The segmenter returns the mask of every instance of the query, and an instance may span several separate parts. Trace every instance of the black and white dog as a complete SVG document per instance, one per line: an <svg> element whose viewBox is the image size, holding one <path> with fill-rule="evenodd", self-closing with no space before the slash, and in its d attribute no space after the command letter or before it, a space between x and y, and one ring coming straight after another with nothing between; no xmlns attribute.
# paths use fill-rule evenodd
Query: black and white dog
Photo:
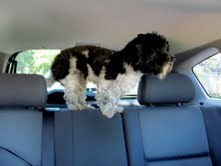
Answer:
<svg viewBox="0 0 221 166"><path fill-rule="evenodd" d="M87 81L94 82L97 86L96 100L101 110L102 114L110 118L117 112L122 112L123 108L118 105L118 101L128 92L135 87L143 73L151 73L157 76L161 79L165 77L167 73L171 71L175 60L175 58L170 52L169 44L165 37L156 33L148 33L146 34L140 34L130 42L120 51L116 51L104 48L89 45L85 46L78 46L64 50L56 57L51 67L51 71L53 79L60 82L65 88L65 93L64 97L70 109L77 110L88 108L85 101L85 90Z"/></svg>

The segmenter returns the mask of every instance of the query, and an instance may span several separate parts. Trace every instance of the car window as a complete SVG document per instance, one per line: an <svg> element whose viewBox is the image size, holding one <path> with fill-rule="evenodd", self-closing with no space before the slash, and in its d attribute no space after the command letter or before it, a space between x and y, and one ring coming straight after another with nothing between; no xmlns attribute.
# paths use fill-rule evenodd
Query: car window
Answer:
<svg viewBox="0 0 221 166"><path fill-rule="evenodd" d="M196 65L193 69L193 71L196 76L204 88L208 95L209 96L215 98L220 98L221 100L221 53L218 53L211 57Z"/></svg>
<svg viewBox="0 0 221 166"><path fill-rule="evenodd" d="M15 59L16 61L16 73L23 74L21 73L30 74L37 74L42 75L47 79L50 75L50 68L52 63L54 59L61 51L62 50L27 50L19 53L18 54ZM55 89L64 89L64 87L59 83L57 82L49 86L48 87L48 91L51 91ZM127 98L135 98L137 94L137 85L136 87L135 87L127 94ZM91 91L96 93L96 85L90 82L87 85L87 91Z"/></svg>
<svg viewBox="0 0 221 166"><path fill-rule="evenodd" d="M47 79L50 75L50 67L54 59L60 52L60 50L25 50L27 51L23 51L18 54L15 59L17 63L16 69L16 73L21 74L38 74L43 76ZM62 89L62 86L58 83L56 83L47 88L49 91L53 89Z"/></svg>
<svg viewBox="0 0 221 166"><path fill-rule="evenodd" d="M16 56L17 66L16 73L35 74L37 74L42 75L46 77L50 68L51 65L54 59L60 52L60 50L28 50L20 53Z"/></svg>

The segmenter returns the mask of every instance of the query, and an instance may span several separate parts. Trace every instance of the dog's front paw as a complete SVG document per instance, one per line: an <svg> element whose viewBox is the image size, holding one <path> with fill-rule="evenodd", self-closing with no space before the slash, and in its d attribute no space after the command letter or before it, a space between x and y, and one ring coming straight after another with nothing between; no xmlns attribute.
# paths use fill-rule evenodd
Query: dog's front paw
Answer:
<svg viewBox="0 0 221 166"><path fill-rule="evenodd" d="M118 106L116 110L116 112L122 113L124 110L124 108L120 106Z"/></svg>
<svg viewBox="0 0 221 166"><path fill-rule="evenodd" d="M107 117L110 118L111 118L117 113L122 113L124 109L122 108L124 107L119 106L117 107L114 108L114 107L105 108L101 109L102 114Z"/></svg>
<svg viewBox="0 0 221 166"><path fill-rule="evenodd" d="M76 110L78 110L77 106L72 104L67 104L68 108L69 109L73 111Z"/></svg>
<svg viewBox="0 0 221 166"><path fill-rule="evenodd" d="M112 118L115 114L115 112L111 110L107 110L109 111L103 111L102 114L108 118Z"/></svg>
<svg viewBox="0 0 221 166"><path fill-rule="evenodd" d="M68 104L68 108L74 111L88 109L94 109L96 108L90 105L89 105L75 104L77 105L72 104Z"/></svg>
<svg viewBox="0 0 221 166"><path fill-rule="evenodd" d="M85 109L86 107L80 104L75 104L77 105L72 104L68 104L68 109L70 109L74 111L81 110Z"/></svg>

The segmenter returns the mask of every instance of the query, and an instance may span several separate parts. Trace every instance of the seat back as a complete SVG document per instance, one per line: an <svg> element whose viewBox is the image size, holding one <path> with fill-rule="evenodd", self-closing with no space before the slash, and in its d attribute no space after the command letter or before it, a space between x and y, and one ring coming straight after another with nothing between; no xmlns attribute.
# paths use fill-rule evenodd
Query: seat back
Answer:
<svg viewBox="0 0 221 166"><path fill-rule="evenodd" d="M45 108L47 95L46 85L45 81L43 77L38 75L8 74L0 74L0 134L0 165L8 166L15 165L17 166L22 165L41 165L42 141L42 112L39 111L40 109Z"/></svg>
<svg viewBox="0 0 221 166"><path fill-rule="evenodd" d="M86 166L90 165L99 166L127 166L127 157L123 131L122 119L120 114L115 115L113 118L109 119L101 114L100 109L95 109L93 110L83 110L79 111L65 110L61 112L55 112L55 141L56 161L56 165L61 166Z"/></svg>
<svg viewBox="0 0 221 166"><path fill-rule="evenodd" d="M139 102L144 105L148 105L149 106L125 111L123 115L125 129L126 141L128 147L129 159L130 165L140 165L161 166L178 166L176 165L190 166L199 165L204 166L208 166L212 165L205 126L201 110L198 106L191 105L189 104L194 97L194 87L191 81L187 76L175 73L171 73L163 80L159 80L155 77L150 75L144 75L140 81L138 95ZM133 130L132 126L137 126L137 128Z"/></svg>

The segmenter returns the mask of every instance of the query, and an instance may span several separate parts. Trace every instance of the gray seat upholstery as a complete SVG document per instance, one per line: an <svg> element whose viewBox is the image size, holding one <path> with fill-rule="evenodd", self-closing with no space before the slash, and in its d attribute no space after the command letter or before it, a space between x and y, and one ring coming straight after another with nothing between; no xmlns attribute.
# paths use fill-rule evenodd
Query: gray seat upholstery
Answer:
<svg viewBox="0 0 221 166"><path fill-rule="evenodd" d="M208 137L209 144L211 157L212 161L214 166L220 166L221 164L221 142L220 144L221 136L221 107L212 105L213 106L201 106L201 109L203 113L204 119Z"/></svg>
<svg viewBox="0 0 221 166"><path fill-rule="evenodd" d="M127 159L123 128L121 115L119 114L115 115L113 118L109 119L105 117L101 114L99 108L94 110L72 111L68 110L61 112L56 112L55 117L55 140L56 162L56 166L89 166L87 165L96 166L127 166Z"/></svg>
<svg viewBox="0 0 221 166"><path fill-rule="evenodd" d="M141 105L147 105L152 104L156 105L161 104L159 105L168 104L187 103L191 101L194 98L195 92L194 86L190 79L186 76L181 74L171 73L170 75L166 77L162 80L160 80L156 77L148 75L144 75L139 83L138 92L138 100Z"/></svg>
<svg viewBox="0 0 221 166"><path fill-rule="evenodd" d="M42 76L34 75L28 75L6 74L0 74L0 115L0 165L5 166L10 166L14 165L18 166L22 165L41 165L42 141L42 113L38 109L45 108L46 104L47 93L45 80Z"/></svg>
<svg viewBox="0 0 221 166"><path fill-rule="evenodd" d="M170 74L165 80L158 80L154 77L147 75L142 77L139 87L139 102L149 106L125 108L123 115L117 114L111 119L106 118L100 113L99 109L92 110L76 111L65 110L55 113L54 128L46 122L48 130L43 130L44 119L52 118L49 116L45 116L38 109L45 108L47 95L46 86L44 78L36 75L20 75L0 74L1 83L0 106L0 165L7 166L16 165L51 165L66 166L107 165L122 166L126 165L137 166L147 165L154 166L193 166L198 165L202 166L219 165L220 161L220 145L215 136L217 130L212 126L220 120L220 110L213 108L214 116L207 111L202 113L202 108L196 105L189 104L194 97L194 87L190 80L187 76L179 74ZM55 134L55 150L53 148L53 134ZM42 134L47 135L45 143ZM51 161L46 154L42 156L43 152L48 153ZM181 83L185 86L184 90L181 85L177 85ZM54 154L56 159L52 160ZM217 138L221 138L219 133ZM209 128L209 132L205 131ZM43 146L47 146L45 150Z"/></svg>
<svg viewBox="0 0 221 166"><path fill-rule="evenodd" d="M130 165L170 166L193 166L197 165L204 166L208 166L212 165L205 126L202 112L199 106L185 104L190 102L194 97L194 87L191 81L187 76L175 73L171 73L163 80L159 80L152 76L148 75L143 76L139 85L138 97L141 104L146 105L151 105L148 107L144 107L136 109L127 110L123 113L123 117L125 129L126 142L128 150L128 156Z"/></svg>

